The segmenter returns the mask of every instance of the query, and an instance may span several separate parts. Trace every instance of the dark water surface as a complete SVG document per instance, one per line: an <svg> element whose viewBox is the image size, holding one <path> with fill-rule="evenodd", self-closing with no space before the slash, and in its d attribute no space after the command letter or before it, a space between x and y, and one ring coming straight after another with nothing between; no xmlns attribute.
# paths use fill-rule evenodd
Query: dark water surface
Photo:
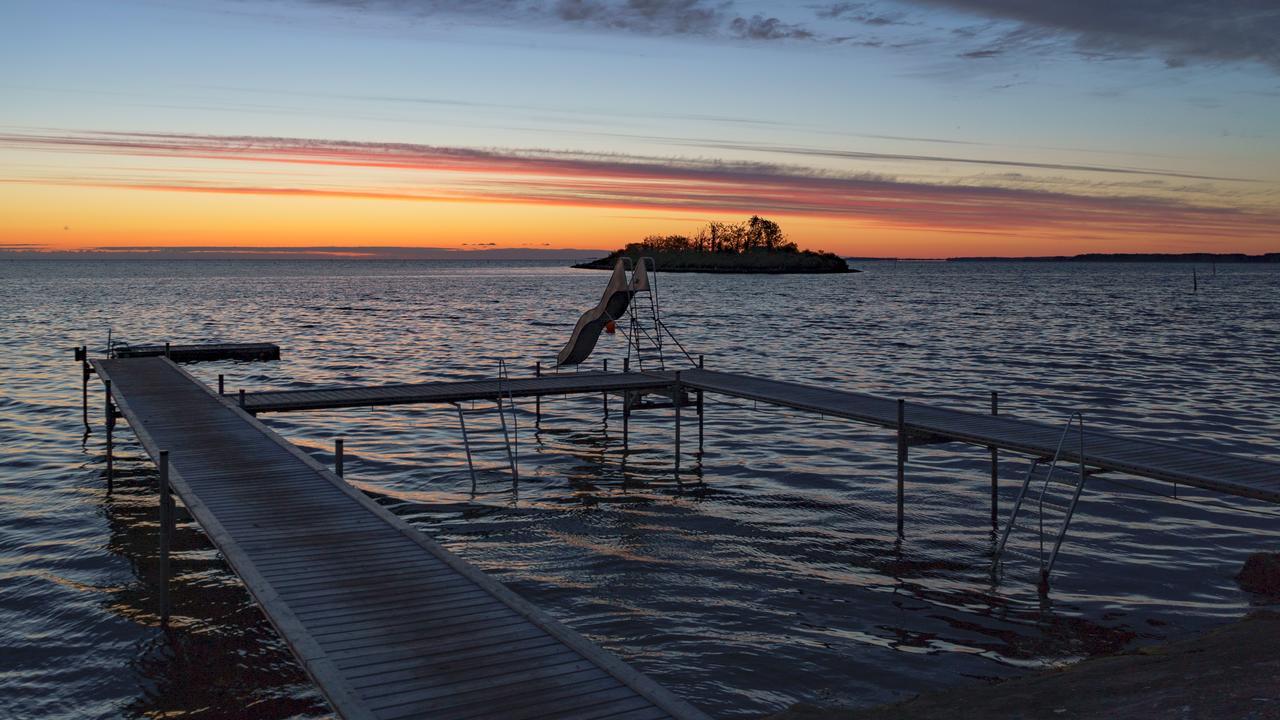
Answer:
<svg viewBox="0 0 1280 720"><path fill-rule="evenodd" d="M450 549L716 717L752 717L801 701L865 705L1192 632L1242 616L1252 600L1231 579L1247 553L1280 545L1276 509L1181 488L1175 501L1168 486L1124 477L1090 485L1059 562L1051 604L1038 601L1029 569L1011 566L1000 582L991 581L987 453L966 446L913 448L908 473L907 537L894 534L894 445L885 431L708 397L704 457L687 456L681 483L672 474L673 425L669 409L633 416L630 455L623 467L620 417L602 418L600 396L545 401L541 429L533 431L532 400L521 408L521 488L487 477L473 499L454 415L447 406L264 415L268 424L327 463L333 436L346 438L348 477ZM91 435L83 431L75 344L102 349L109 329L129 341L273 341L285 350L280 363L191 365L204 380L225 372L231 390L475 377L494 373L499 357L520 369L553 355L583 309L596 301L606 275L543 264L273 262L9 262L0 263L0 440L0 717L305 717L326 715L325 706L206 538L189 521L178 526L173 628L162 632L155 621L156 472L127 426L117 433L116 492L106 494L101 385L91 384ZM1081 408L1089 424L1280 461L1280 267L1222 266L1191 295L1189 265L876 263L863 274L823 277L662 276L660 289L668 321L707 365L981 410L999 389L1003 413L1056 422ZM1009 456L1002 465L1002 502L1011 503L1027 461ZM606 338L602 352L620 366L621 338ZM686 450L697 439L686 423Z"/></svg>

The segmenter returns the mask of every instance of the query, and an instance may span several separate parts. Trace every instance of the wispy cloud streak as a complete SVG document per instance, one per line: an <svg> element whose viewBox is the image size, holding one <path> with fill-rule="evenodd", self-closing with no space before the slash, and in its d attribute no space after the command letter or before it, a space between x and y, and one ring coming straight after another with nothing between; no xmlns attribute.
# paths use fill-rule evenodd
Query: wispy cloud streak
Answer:
<svg viewBox="0 0 1280 720"><path fill-rule="evenodd" d="M795 165L662 158L540 150L477 149L394 143L150 133L54 133L0 134L0 149L189 160L221 160L235 163L240 175L159 168L138 169L127 174L11 176L4 181L178 192L446 202L482 202L737 213L752 212L859 219L899 227L984 231L1064 231L1254 237L1274 226L1278 214L1241 208L1196 205L1178 199L1130 195L1098 196L999 186L909 182L871 173L838 173ZM283 164L314 168L316 175L286 180L264 171ZM384 177L338 172L341 167L392 171Z"/></svg>

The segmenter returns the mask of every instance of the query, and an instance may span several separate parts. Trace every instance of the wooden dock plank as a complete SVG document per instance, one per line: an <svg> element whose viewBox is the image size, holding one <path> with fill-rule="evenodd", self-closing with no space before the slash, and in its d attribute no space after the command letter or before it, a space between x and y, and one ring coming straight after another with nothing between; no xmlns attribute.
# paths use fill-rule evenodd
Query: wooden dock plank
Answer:
<svg viewBox="0 0 1280 720"><path fill-rule="evenodd" d="M110 381L113 398L150 455L169 450L172 488L248 587L262 609L338 713L347 718L381 717L380 707L407 712L421 706L450 706L479 699L494 688L517 689L529 699L545 698L551 715L577 712L585 700L559 691L589 678L599 684L584 692L607 690L659 715L702 719L701 713L536 609L487 576L453 556L238 408L238 398L220 397L164 358L92 361L100 376ZM479 385L482 392L494 392L497 384ZM352 393L363 404L368 396Z"/></svg>

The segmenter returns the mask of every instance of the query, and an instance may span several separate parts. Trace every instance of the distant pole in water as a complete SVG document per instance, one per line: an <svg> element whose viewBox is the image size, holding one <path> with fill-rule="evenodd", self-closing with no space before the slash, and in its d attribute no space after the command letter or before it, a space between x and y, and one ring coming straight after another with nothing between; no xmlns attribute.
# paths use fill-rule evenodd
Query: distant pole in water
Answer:
<svg viewBox="0 0 1280 720"><path fill-rule="evenodd" d="M897 405L897 537L902 537L902 504L904 500L904 485L906 481L906 400L898 400Z"/></svg>
<svg viewBox="0 0 1280 720"><path fill-rule="evenodd" d="M1193 267L1193 293L1198 293L1198 278L1196 268Z"/></svg>

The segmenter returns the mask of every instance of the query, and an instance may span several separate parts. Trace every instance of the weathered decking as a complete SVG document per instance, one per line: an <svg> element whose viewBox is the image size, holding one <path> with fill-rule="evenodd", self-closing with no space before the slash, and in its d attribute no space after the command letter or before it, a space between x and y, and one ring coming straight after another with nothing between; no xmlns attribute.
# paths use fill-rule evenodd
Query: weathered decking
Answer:
<svg viewBox="0 0 1280 720"><path fill-rule="evenodd" d="M118 358L132 358L166 356L175 362L191 362L225 360L280 360L280 347L271 343L207 343L188 345L169 345L159 344L124 346L115 348L112 353Z"/></svg>
<svg viewBox="0 0 1280 720"><path fill-rule="evenodd" d="M672 382L663 376L640 373L590 373L584 372L505 380L450 381L370 386L357 386L246 393L245 410L255 413L426 403L457 402L471 400L495 400L500 396L522 397L629 390L656 390L668 388Z"/></svg>
<svg viewBox="0 0 1280 720"><path fill-rule="evenodd" d="M345 718L560 718L630 720L703 717L697 710L544 614L489 577L454 556L324 468L303 452L164 358L92 361L121 411L152 458L167 449L172 487L239 576L335 710Z"/></svg>
<svg viewBox="0 0 1280 720"><path fill-rule="evenodd" d="M1113 433L1085 429L1084 443L1085 463L1091 467L1199 487L1229 494L1280 503L1280 464L1196 448L1192 445L1151 441ZM897 428L897 400L740 374L700 370L681 371L679 380L686 387L888 427ZM1001 449L1052 458L1062 436L1063 426L1010 417L955 410L909 402L904 406L907 433ZM1078 463L1078 432L1071 430L1062 446L1062 459Z"/></svg>
<svg viewBox="0 0 1280 720"><path fill-rule="evenodd" d="M1183 484L1271 502L1280 502L1280 464L1196 448L1192 445L1151 441L1109 432L1085 430L1085 463L1090 467ZM680 385L687 390L700 390L897 429L897 400L872 395L734 373L692 369L680 371ZM1006 416L954 410L909 401L904 407L907 434L932 441L958 442L1051 458L1062 436L1062 426ZM437 382L388 386L319 388L301 391L246 393L246 407L253 412L277 412L372 405L385 405L493 399L499 391L496 381ZM675 384L675 373L632 373L575 374L513 379L502 385L516 396L605 391L669 389ZM1078 433L1070 431L1063 446L1062 459L1077 463Z"/></svg>

